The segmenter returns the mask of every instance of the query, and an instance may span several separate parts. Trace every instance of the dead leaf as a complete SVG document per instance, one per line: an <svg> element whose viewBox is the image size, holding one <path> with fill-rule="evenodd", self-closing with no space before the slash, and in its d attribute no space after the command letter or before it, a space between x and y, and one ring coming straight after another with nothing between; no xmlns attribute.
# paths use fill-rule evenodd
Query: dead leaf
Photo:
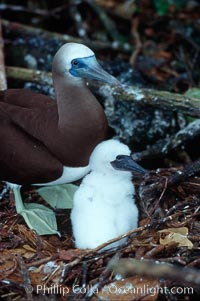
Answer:
<svg viewBox="0 0 200 301"><path fill-rule="evenodd" d="M60 250L59 253L59 259L61 260L70 261L84 254L87 251L76 249L70 249L68 250Z"/></svg>
<svg viewBox="0 0 200 301"><path fill-rule="evenodd" d="M26 252L27 251L23 248L14 248L16 249L7 250L7 254L18 255L24 255Z"/></svg>
<svg viewBox="0 0 200 301"><path fill-rule="evenodd" d="M36 249L33 249L30 245L26 244L24 244L23 247L25 250L35 253L36 251Z"/></svg>
<svg viewBox="0 0 200 301"><path fill-rule="evenodd" d="M173 241L178 243L178 246L185 246L189 248L191 248L193 247L193 243L187 238L188 234L188 228L186 227L181 227L179 228L171 228L165 229L158 231L160 234L160 243L161 245L165 245L170 243Z"/></svg>
<svg viewBox="0 0 200 301"><path fill-rule="evenodd" d="M0 263L0 272L1 270L0 280L1 280L8 277L9 276L16 270L17 266L17 262L15 257L10 255L5 255L1 254Z"/></svg>
<svg viewBox="0 0 200 301"><path fill-rule="evenodd" d="M33 258L32 257L36 254L32 252L27 252L22 256L27 259Z"/></svg>

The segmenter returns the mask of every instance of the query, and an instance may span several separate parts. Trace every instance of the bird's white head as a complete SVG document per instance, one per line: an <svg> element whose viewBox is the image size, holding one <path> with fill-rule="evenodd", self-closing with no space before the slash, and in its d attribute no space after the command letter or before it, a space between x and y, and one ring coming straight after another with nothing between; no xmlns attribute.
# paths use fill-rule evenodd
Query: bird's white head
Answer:
<svg viewBox="0 0 200 301"><path fill-rule="evenodd" d="M120 82L114 77L108 73L101 67L97 61L94 53L91 49L86 46L82 44L76 43L66 43L58 50L53 60L53 64L52 69L54 76L57 75L57 76L66 77L74 83L80 83L84 80L81 79L93 79L108 83L108 84L120 86Z"/></svg>
<svg viewBox="0 0 200 301"><path fill-rule="evenodd" d="M131 152L127 145L123 144L117 140L111 139L110 140L104 141L98 144L93 151L90 157L90 162L89 162L91 170L97 172L101 172L105 173L106 172L123 173L122 171L116 170L113 168L110 162L114 160L115 160L118 155L124 155L129 156Z"/></svg>
<svg viewBox="0 0 200 301"><path fill-rule="evenodd" d="M93 51L85 45L76 43L66 43L58 50L54 57L53 62L53 69L55 68L57 72L60 72L61 74L65 74L67 70L68 73L71 68L72 69L74 62L76 66L76 59L80 59L90 57L95 55Z"/></svg>

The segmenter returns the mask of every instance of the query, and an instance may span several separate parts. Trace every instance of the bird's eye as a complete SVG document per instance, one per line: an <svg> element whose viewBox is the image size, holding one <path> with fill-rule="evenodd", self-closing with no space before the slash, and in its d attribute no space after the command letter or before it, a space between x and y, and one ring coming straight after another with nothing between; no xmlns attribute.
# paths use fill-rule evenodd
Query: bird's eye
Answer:
<svg viewBox="0 0 200 301"><path fill-rule="evenodd" d="M77 61L76 59L72 61L72 65L76 67L77 67L79 63L78 60Z"/></svg>
<svg viewBox="0 0 200 301"><path fill-rule="evenodd" d="M124 159L124 156L123 155L119 155L116 157L117 158L115 159L119 161Z"/></svg>

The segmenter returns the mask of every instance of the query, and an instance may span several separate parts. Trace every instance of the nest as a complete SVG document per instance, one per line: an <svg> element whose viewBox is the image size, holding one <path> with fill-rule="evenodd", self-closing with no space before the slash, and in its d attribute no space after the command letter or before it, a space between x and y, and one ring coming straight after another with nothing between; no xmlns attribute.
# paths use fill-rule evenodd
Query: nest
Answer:
<svg viewBox="0 0 200 301"><path fill-rule="evenodd" d="M33 231L28 229L21 216L16 214L14 202L7 192L1 202L1 228L0 232L1 264L1 282L0 293L3 298L10 298L7 300L37 300L41 297L48 296L57 300L83 299L94 300L191 300L200 294L199 290L200 278L198 271L200 264L199 250L200 246L200 220L200 177L187 177L186 173L190 174L188 167L181 172L176 172L176 169L164 169L148 175L143 179L135 178L136 195L140 211L139 227L126 234L128 241L125 245L103 252L99 252L106 245L121 238L121 236L92 250L81 250L73 248L73 240L71 234L65 233L71 221L66 213L59 212L58 217L64 235L60 239L57 235L47 236L39 236ZM39 198L34 190L28 190L28 196L39 202Z"/></svg>

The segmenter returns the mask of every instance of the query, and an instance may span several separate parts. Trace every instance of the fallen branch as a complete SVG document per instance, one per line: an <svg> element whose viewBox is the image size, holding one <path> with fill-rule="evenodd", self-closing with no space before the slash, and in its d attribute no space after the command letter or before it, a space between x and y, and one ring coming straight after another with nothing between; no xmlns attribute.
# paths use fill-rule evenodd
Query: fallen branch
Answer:
<svg viewBox="0 0 200 301"><path fill-rule="evenodd" d="M117 100L124 101L133 101L139 106L151 106L156 107L163 110L174 111L180 111L183 113L191 116L200 117L200 101L198 98L190 97L181 94L173 93L166 91L160 91L152 89L140 88L132 87L128 87L127 90L126 87L122 90L114 90L113 95Z"/></svg>
<svg viewBox="0 0 200 301"><path fill-rule="evenodd" d="M172 93L165 91L159 91L151 89L133 87L132 85L128 87L120 88L106 89L106 97L114 97L116 100L133 102L134 105L141 106L147 106L147 105L166 110L171 111L180 111L188 115L200 117L200 100L197 98L184 96L184 95ZM47 73L42 71L37 70L37 71L29 69L22 68L16 67L6 67L7 76L11 78L36 82L41 84L46 83L50 84L51 73ZM99 87L99 84L92 82L90 84L91 88L95 88ZM101 84L103 89L105 85Z"/></svg>
<svg viewBox="0 0 200 301"><path fill-rule="evenodd" d="M8 78L16 79L24 81L29 81L43 85L43 84L47 84L52 86L52 73L36 70L23 68L19 67L12 67L8 66L10 67L6 67L6 73Z"/></svg>
<svg viewBox="0 0 200 301"><path fill-rule="evenodd" d="M3 19L2 21L2 25L6 28L14 31L19 33L28 34L32 34L35 36L44 36L49 39L55 39L59 40L64 43L71 42L79 43L83 43L87 45L89 47L95 50L98 49L109 49L121 52L129 53L132 51L132 47L125 43L126 44L121 44L116 42L112 43L108 42L94 41L88 40L86 41L80 38L79 38L65 34L62 34L54 32L50 32L41 28L37 28L15 22L11 22L7 20Z"/></svg>
<svg viewBox="0 0 200 301"><path fill-rule="evenodd" d="M115 274L120 274L124 276L131 276L136 275L147 276L157 278L163 278L173 280L181 284L186 283L200 286L200 275L199 270L193 268L189 268L185 267L183 268L175 266L171 264L160 263L153 261L147 260L125 259L119 259L114 258L109 263L108 267L113 270Z"/></svg>

